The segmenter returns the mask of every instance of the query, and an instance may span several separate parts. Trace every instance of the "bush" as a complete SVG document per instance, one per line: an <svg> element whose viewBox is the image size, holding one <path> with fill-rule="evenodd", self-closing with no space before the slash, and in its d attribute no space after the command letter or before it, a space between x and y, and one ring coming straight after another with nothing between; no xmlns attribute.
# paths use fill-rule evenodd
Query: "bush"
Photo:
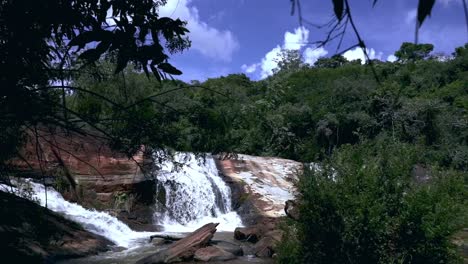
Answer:
<svg viewBox="0 0 468 264"><path fill-rule="evenodd" d="M300 220L288 231L296 234L280 246L278 259L280 263L457 263L459 259L450 238L460 227L466 226L467 207L464 183L466 175L453 171L440 171L436 168L431 168L429 181L416 183L412 176L413 165L421 163L421 152L416 147L401 143L395 143L388 140L380 140L375 142L352 146L347 145L340 148L320 170L306 170L299 183L300 198ZM291 243L297 243L296 250L289 250L290 254L286 257L288 253L284 248L295 248Z"/></svg>

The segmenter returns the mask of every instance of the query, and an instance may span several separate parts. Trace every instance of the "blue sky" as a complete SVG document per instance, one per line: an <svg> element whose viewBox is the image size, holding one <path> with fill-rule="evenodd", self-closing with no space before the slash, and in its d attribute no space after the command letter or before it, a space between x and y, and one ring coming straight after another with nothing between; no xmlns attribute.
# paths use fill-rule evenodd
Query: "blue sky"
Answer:
<svg viewBox="0 0 468 264"><path fill-rule="evenodd" d="M290 0L169 0L167 5L160 10L162 16L170 16L188 21L192 46L188 51L173 56L170 61L185 73L179 78L185 81L199 80L226 75L232 73L245 73L253 79L266 78L275 66L274 60L280 48L299 49L307 62L312 63L319 57L333 55L336 50L336 42L320 49L308 43L323 39L325 31L306 25L301 29L296 16L290 16ZM372 57L382 60L391 59L391 55L397 50L404 41L414 41L414 34L417 0L380 0L376 6L372 9L372 0L350 0L351 7L356 23ZM424 24L420 31L420 43L433 43L436 52L451 54L455 48L463 45L468 41L468 37L461 0L436 0L432 15ZM331 18L333 10L331 0L302 0L303 16L313 23L322 24ZM357 42L350 30L344 39L343 47L348 47ZM352 50L344 55L349 59L362 58L362 50Z"/></svg>

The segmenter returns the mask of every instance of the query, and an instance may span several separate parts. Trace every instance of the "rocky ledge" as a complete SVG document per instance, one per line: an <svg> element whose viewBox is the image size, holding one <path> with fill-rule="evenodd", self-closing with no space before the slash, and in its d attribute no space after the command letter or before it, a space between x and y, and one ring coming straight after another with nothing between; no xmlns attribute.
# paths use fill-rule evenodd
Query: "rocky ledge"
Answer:
<svg viewBox="0 0 468 264"><path fill-rule="evenodd" d="M244 225L254 225L266 219L286 216L284 208L286 201L293 200L296 190L294 185L298 179L298 175L303 169L303 163L285 159L269 157L260 157L240 154L230 158L222 158L218 157L216 161L218 169L222 175L224 180L230 185L232 192L233 209L237 211L243 220Z"/></svg>
<svg viewBox="0 0 468 264"><path fill-rule="evenodd" d="M93 255L99 252L106 251L112 243L104 238L88 232L84 230L81 226L35 203L8 193L0 192L0 246L3 259L18 263L52 263L60 259L81 257L89 255Z"/></svg>

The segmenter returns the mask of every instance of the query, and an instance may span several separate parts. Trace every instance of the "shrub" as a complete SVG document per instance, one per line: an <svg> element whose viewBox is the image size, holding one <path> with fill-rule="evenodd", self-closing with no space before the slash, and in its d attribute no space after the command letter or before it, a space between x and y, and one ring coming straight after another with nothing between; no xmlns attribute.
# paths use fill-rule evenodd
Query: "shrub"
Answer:
<svg viewBox="0 0 468 264"><path fill-rule="evenodd" d="M411 174L414 165L420 163L421 151L412 146L387 140L379 140L372 143L368 143L352 146L342 146L320 170L306 170L299 183L300 220L288 231L296 233L279 248L295 248L291 243L296 243L297 250L289 250L290 254L286 257L287 251L280 250L279 263L456 263L459 259L450 237L462 227L466 226L467 208L465 186L466 174L454 171L440 171L432 166L429 181L416 183Z"/></svg>

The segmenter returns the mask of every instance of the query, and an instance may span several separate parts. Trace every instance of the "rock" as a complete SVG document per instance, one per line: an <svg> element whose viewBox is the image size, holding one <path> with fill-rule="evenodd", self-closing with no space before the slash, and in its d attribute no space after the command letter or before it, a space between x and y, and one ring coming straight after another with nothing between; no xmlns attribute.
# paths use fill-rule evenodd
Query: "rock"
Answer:
<svg viewBox="0 0 468 264"><path fill-rule="evenodd" d="M224 177L225 182L230 186L233 195L232 200L232 206L240 216L244 224L249 225L255 225L262 217L280 217L285 215L284 206L286 201L294 198L296 190L294 184L297 180L299 175L303 169L303 163L285 159L269 157L259 157L239 154L232 156L220 155L215 161L219 171Z"/></svg>
<svg viewBox="0 0 468 264"><path fill-rule="evenodd" d="M241 241L246 241L254 243L258 241L261 235L261 230L257 226L254 226L250 227L239 227L235 229L234 234L234 238Z"/></svg>
<svg viewBox="0 0 468 264"><path fill-rule="evenodd" d="M153 238L152 240L151 238L151 243L156 246L159 246L165 244L167 242L169 242L163 238Z"/></svg>
<svg viewBox="0 0 468 264"><path fill-rule="evenodd" d="M271 237L265 237L260 240L254 245L254 251L256 256L259 257L270 257L275 253L274 249L278 241Z"/></svg>
<svg viewBox="0 0 468 264"><path fill-rule="evenodd" d="M99 253L107 250L112 243L104 238L86 231L79 225L31 201L6 193L0 191L0 246L3 260L8 259L13 260L18 263L51 263L58 259L82 257Z"/></svg>
<svg viewBox="0 0 468 264"><path fill-rule="evenodd" d="M192 258L197 250L208 245L213 236L216 231L217 223L210 223L203 226L192 233L186 237L170 245L168 248L146 257L141 259L136 262L137 264L164 263L171 263L179 261L188 260Z"/></svg>
<svg viewBox="0 0 468 264"><path fill-rule="evenodd" d="M244 242L241 246L244 256L254 256L255 254L255 252L253 246L255 244L249 244L251 243L246 244Z"/></svg>
<svg viewBox="0 0 468 264"><path fill-rule="evenodd" d="M156 182L153 177L146 177L152 170L153 163L150 154L145 152L143 145L134 156L130 158L124 153L113 151L104 140L67 131L54 130L55 136L45 129L40 129L38 141L42 152L44 163L39 164L36 154L36 138L32 135L26 135L26 141L23 148L20 152L24 160L18 158L8 161L19 174L27 176L41 175L44 169L46 175L51 175L56 177L49 177L47 181L49 185L53 185L63 196L67 200L78 203L87 208L93 208L99 210L115 210L126 209L129 213L124 216L116 215L134 230L143 231L156 231L152 226L154 208Z"/></svg>
<svg viewBox="0 0 468 264"><path fill-rule="evenodd" d="M250 242L255 243L271 231L277 230L280 222L282 221L281 218L271 217L264 217L259 219L258 223L252 226L246 227L239 227L235 229L234 234L234 238L237 240Z"/></svg>
<svg viewBox="0 0 468 264"><path fill-rule="evenodd" d="M202 248L197 250L194 255L194 259L196 260L208 262L206 261L223 261L230 260L236 258L236 256L235 255L216 246L210 246L208 247Z"/></svg>
<svg viewBox="0 0 468 264"><path fill-rule="evenodd" d="M268 232L263 236L266 237L270 237L276 241L278 242L282 241L282 240L284 233L283 231L279 230L273 230Z"/></svg>
<svg viewBox="0 0 468 264"><path fill-rule="evenodd" d="M238 256L242 256L243 255L243 251L241 247L239 245L225 241L217 240L212 240L211 243L211 245L213 245L224 250L233 254L234 255Z"/></svg>
<svg viewBox="0 0 468 264"><path fill-rule="evenodd" d="M293 200L290 200L286 201L284 210L285 210L286 215L290 218L297 221L298 219L299 221L299 210L295 201Z"/></svg>

